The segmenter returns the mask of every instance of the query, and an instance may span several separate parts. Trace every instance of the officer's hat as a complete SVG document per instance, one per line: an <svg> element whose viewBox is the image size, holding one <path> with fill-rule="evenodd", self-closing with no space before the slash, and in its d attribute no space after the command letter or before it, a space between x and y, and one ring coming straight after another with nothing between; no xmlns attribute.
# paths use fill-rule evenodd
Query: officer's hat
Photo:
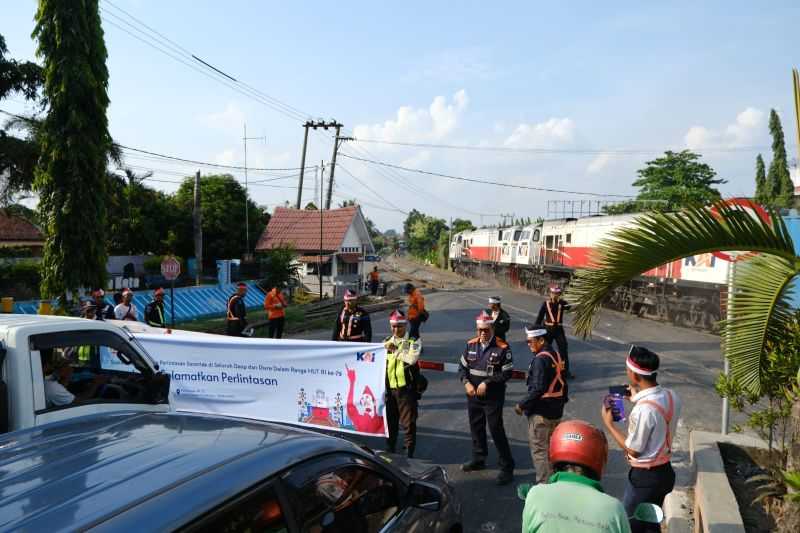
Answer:
<svg viewBox="0 0 800 533"><path fill-rule="evenodd" d="M493 317L484 310L477 315L476 320L476 324L478 328L483 328L489 326L493 326L494 322Z"/></svg>

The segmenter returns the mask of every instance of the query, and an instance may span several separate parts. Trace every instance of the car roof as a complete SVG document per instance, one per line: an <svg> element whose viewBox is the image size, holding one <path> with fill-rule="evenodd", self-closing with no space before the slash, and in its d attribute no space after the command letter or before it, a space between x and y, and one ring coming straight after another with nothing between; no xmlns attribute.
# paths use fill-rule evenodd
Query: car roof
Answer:
<svg viewBox="0 0 800 533"><path fill-rule="evenodd" d="M214 482L193 494L202 493L209 505L213 505L215 494L221 501L249 487L236 485L244 477L263 480L303 460L326 453L339 452L363 453L357 446L345 440L289 426L227 417L182 413L150 413L122 412L81 417L7 434L0 438L0 530L73 530L97 525L134 506L174 490L189 481L195 490L205 474L215 473ZM233 465L238 472L248 472L247 476L220 476L219 472ZM195 505L191 498L182 498L183 506Z"/></svg>

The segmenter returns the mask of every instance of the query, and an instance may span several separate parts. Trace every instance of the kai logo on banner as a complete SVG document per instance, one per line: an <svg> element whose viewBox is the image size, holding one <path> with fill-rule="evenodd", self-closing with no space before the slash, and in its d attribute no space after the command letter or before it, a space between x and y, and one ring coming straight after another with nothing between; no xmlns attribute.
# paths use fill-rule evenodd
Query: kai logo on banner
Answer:
<svg viewBox="0 0 800 533"><path fill-rule="evenodd" d="M371 363L375 361L375 353L373 352L357 352L356 355L356 360L358 361L369 362Z"/></svg>
<svg viewBox="0 0 800 533"><path fill-rule="evenodd" d="M684 266L702 267L709 268L715 268L716 258L712 253L707 253L698 255L686 257L684 260Z"/></svg>

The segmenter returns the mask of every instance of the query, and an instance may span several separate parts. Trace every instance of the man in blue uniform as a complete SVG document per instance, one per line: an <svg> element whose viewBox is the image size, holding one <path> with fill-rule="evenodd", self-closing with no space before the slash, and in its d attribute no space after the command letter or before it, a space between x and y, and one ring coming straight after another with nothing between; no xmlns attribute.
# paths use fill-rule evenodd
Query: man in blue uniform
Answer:
<svg viewBox="0 0 800 533"><path fill-rule="evenodd" d="M472 440L472 459L461 466L462 470L467 472L485 469L485 462L488 454L486 428L487 423L499 455L499 471L497 482L501 486L510 483L513 478L514 461L504 428L502 415L506 389L506 382L511 376L513 369L513 362L511 350L507 343L495 337L493 327L493 317L483 310L476 319L477 336L469 340L460 360L459 369L459 378L465 387Z"/></svg>

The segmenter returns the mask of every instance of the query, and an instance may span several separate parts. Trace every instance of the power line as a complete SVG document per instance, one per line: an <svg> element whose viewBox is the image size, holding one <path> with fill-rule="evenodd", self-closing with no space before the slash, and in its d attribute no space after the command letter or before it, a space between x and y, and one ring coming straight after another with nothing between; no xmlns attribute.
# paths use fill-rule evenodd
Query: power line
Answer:
<svg viewBox="0 0 800 533"><path fill-rule="evenodd" d="M421 148L448 149L470 151L482 151L518 153L555 154L594 155L648 155L664 153L664 149L590 149L568 148L518 148L499 146L484 146L405 142L355 138L356 142L386 145ZM752 146L707 148L697 151L710 153L715 152L723 153L736 152L754 152L766 150L771 147L766 146Z"/></svg>
<svg viewBox="0 0 800 533"><path fill-rule="evenodd" d="M244 170L245 166L227 165L193 160L146 150L127 146L121 144L115 143L115 145L124 150L128 150L153 156L165 159L173 160L192 164L219 168L223 168L237 170ZM247 167L247 171L299 171L301 167L279 168L269 168ZM306 169L310 169L315 168L306 166Z"/></svg>
<svg viewBox="0 0 800 533"><path fill-rule="evenodd" d="M340 156L351 159L408 172L413 172L425 175L435 176L453 180L510 188L548 192L604 197L612 197L633 198L634 196L628 195L564 190L550 188L511 184L495 181L488 179L469 178L411 168L384 162L362 158L343 153Z"/></svg>
<svg viewBox="0 0 800 533"><path fill-rule="evenodd" d="M385 198L356 176L344 167L340 165L340 168L349 175L360 184L375 195L378 198L390 206L396 211L407 215L409 213L401 209Z"/></svg>

